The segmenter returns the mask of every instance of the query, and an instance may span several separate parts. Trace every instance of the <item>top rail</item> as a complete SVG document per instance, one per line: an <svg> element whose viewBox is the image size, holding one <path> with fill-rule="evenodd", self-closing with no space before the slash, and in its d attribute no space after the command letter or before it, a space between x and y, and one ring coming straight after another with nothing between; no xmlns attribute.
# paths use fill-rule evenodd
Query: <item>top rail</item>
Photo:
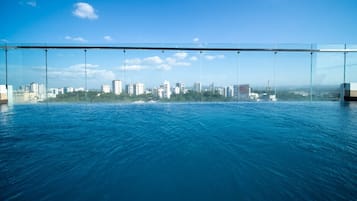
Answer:
<svg viewBox="0 0 357 201"><path fill-rule="evenodd" d="M214 47L167 47L161 46L163 47L141 46L99 46L83 45L79 46L73 45L2 45L0 48L3 49L91 49L114 50L150 50L173 51L216 51L239 52L347 52L357 52L357 49L353 49L349 48L348 49L342 48L340 49L336 48L332 49L326 48L319 49L315 48L260 48L236 48Z"/></svg>

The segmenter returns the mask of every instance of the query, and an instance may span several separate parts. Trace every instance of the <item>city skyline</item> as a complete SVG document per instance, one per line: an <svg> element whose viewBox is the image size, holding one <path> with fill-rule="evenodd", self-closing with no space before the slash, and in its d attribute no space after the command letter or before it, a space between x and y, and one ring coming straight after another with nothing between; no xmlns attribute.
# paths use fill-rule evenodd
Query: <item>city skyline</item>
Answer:
<svg viewBox="0 0 357 201"><path fill-rule="evenodd" d="M144 82L149 86L154 86L166 79L176 82L181 81L188 83L200 82L205 83L215 83L226 86L230 83L250 83L258 87L265 86L268 80L278 86L302 86L310 84L310 75L311 57L310 53L288 53L280 52L276 54L272 52L242 52L238 54L234 52L206 52L184 51L127 51L87 50L86 64L88 88L96 88L103 83L109 83L115 79L119 79L127 83ZM49 87L63 86L69 83L75 87L83 87L85 80L84 52L80 50L48 50L48 81ZM40 82L45 80L44 51L40 50L8 50L8 82L16 87L34 81ZM319 53L313 55L313 85L335 85L343 82L344 53ZM353 81L353 75L357 68L357 54L351 53L346 55L347 81ZM331 46L320 46L324 48L338 48L343 49L344 45L335 45ZM0 65L5 65L4 55L0 55ZM0 70L0 77L4 79L6 71Z"/></svg>
<svg viewBox="0 0 357 201"><path fill-rule="evenodd" d="M239 100L242 101L276 101L276 89L273 87L268 85L264 90L253 91L249 84L235 84L227 86L215 86L213 82L208 86L204 86L199 82L195 82L192 87L187 87L184 82L179 82L172 84L167 80L163 81L159 86L152 88L145 87L144 83L139 82L132 84L126 84L123 89L121 80L112 80L112 86L106 84L102 84L100 90L86 90L82 87L78 88L71 87L51 88L47 88L43 83L32 82L29 84L21 86L13 91L12 85L9 85L10 91L8 94L10 104L15 103L34 103L48 101L56 101L60 100L65 101L80 101L79 97L84 96L81 101L86 101L89 93L93 99L93 92L96 97L100 97L101 95L112 94L114 96L104 96L104 99L98 99L104 101L123 100L126 96L142 98L144 99L126 99L126 101L133 101L137 100L141 102L149 101L150 102L162 100L170 100L171 96L174 95L174 101L202 101L202 97L207 98L206 100L225 101ZM300 95L301 91L290 91L290 94ZM0 85L1 89L5 90L5 85ZM78 99L70 99L75 96ZM301 96L305 97L308 95L303 95Z"/></svg>

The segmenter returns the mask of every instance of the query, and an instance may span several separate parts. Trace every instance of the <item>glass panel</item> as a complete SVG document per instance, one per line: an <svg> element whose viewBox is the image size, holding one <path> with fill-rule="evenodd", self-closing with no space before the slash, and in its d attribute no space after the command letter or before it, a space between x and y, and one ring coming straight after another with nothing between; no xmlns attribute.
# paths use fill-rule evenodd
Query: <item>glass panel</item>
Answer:
<svg viewBox="0 0 357 201"><path fill-rule="evenodd" d="M351 52L346 54L346 81L347 83L352 82L357 82L357 52ZM357 45L347 45L347 49L357 49Z"/></svg>
<svg viewBox="0 0 357 201"><path fill-rule="evenodd" d="M240 72L239 81L243 88L249 88L247 89L241 89L242 92L245 92L245 99L253 101L275 101L276 78L276 72L274 68L274 59L275 57L274 52L240 52ZM242 96L242 93L239 94Z"/></svg>
<svg viewBox="0 0 357 201"><path fill-rule="evenodd" d="M317 101L326 100L330 100L334 101L339 100L340 92L339 90L340 86L343 82L343 78L344 52L322 52L320 53L316 53L315 56L313 72L313 100L319 100ZM343 50L345 45L318 45L318 48L322 50L335 49L339 49Z"/></svg>
<svg viewBox="0 0 357 201"><path fill-rule="evenodd" d="M189 83L193 96L198 95L196 99L199 98L199 101L227 101L232 99L234 97L226 96L226 90L227 86L234 85L237 79L235 70L237 66L233 64L236 62L236 54L232 53L213 51L205 51L201 52L198 52L198 56L192 56L199 59L192 64L196 67L192 67L192 71L196 70L191 79ZM233 73L227 73L227 72L235 71Z"/></svg>
<svg viewBox="0 0 357 201"><path fill-rule="evenodd" d="M6 77L5 54L5 47L4 49L0 49L1 53L0 54L0 105L1 107L2 103L6 103L8 100L8 96L6 88Z"/></svg>
<svg viewBox="0 0 357 201"><path fill-rule="evenodd" d="M124 59L122 64L120 68L120 72L124 77L123 81L124 93L128 98L126 99L129 101L156 101L165 97L169 98L171 90L169 84L166 84L164 89L164 86L160 87L161 84L162 86L166 78L169 82L169 78L165 76L164 71L170 70L171 66L168 65L165 59L166 55L167 54L157 50L151 51L135 51L131 50L125 52Z"/></svg>
<svg viewBox="0 0 357 201"><path fill-rule="evenodd" d="M48 49L48 92L49 102L70 102L77 101L81 102L86 101L85 84L85 63L84 50L74 50L66 49L62 50L54 49Z"/></svg>
<svg viewBox="0 0 357 201"><path fill-rule="evenodd" d="M8 80L9 88L13 87L13 100L15 104L30 103L44 102L46 99L46 88L45 84L46 80L45 73L45 52L40 49L10 49L8 52Z"/></svg>
<svg viewBox="0 0 357 201"><path fill-rule="evenodd" d="M157 80L155 80L153 93L161 101L172 101L176 102L187 101L199 101L201 97L193 93L191 86L199 77L201 67L200 62L200 58L199 52L191 51L193 52L185 51L165 51L161 53L161 57L162 62L155 67L156 71L159 75Z"/></svg>
<svg viewBox="0 0 357 201"><path fill-rule="evenodd" d="M122 70L124 62L125 55L123 50L87 50L87 82L89 91L88 92L88 102L111 102L124 101L127 99L124 90L126 76L123 70Z"/></svg>
<svg viewBox="0 0 357 201"><path fill-rule="evenodd" d="M310 53L304 52L300 53L290 52L280 52L276 54L276 69L275 67L276 75L276 96L277 100L282 101L306 101L310 100Z"/></svg>
<svg viewBox="0 0 357 201"><path fill-rule="evenodd" d="M6 73L5 64L5 49L0 49L0 85L4 85L6 81L4 80L6 80L6 76L5 71Z"/></svg>

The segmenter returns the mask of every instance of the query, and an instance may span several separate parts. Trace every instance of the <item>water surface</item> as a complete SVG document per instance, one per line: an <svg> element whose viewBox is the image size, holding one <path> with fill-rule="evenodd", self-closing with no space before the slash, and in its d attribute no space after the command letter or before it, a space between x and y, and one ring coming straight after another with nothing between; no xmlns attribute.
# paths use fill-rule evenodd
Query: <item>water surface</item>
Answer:
<svg viewBox="0 0 357 201"><path fill-rule="evenodd" d="M9 108L2 107L0 114L0 200L194 200L356 200L357 193L357 104L342 105L336 102L320 102L318 103L205 103L189 104L52 104L16 105Z"/></svg>

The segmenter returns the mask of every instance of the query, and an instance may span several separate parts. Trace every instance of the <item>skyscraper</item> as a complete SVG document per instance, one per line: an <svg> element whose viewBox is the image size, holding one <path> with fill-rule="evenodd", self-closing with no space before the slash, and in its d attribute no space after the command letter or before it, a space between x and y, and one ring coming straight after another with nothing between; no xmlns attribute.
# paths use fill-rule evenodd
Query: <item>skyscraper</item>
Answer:
<svg viewBox="0 0 357 201"><path fill-rule="evenodd" d="M195 82L193 86L193 90L196 92L200 93L202 89L201 84L200 82Z"/></svg>
<svg viewBox="0 0 357 201"><path fill-rule="evenodd" d="M125 87L125 89L126 93L130 96L134 94L134 88L132 84L127 84Z"/></svg>
<svg viewBox="0 0 357 201"><path fill-rule="evenodd" d="M138 96L139 95L144 94L144 84L142 83L138 83L134 84L134 95Z"/></svg>
<svg viewBox="0 0 357 201"><path fill-rule="evenodd" d="M39 84L35 82L32 82L30 85L30 92L37 94L38 94L39 90Z"/></svg>
<svg viewBox="0 0 357 201"><path fill-rule="evenodd" d="M183 93L181 94L185 93L185 87L183 82L178 82L177 84L176 82L176 87L180 88L179 89L179 93Z"/></svg>
<svg viewBox="0 0 357 201"><path fill-rule="evenodd" d="M234 95L234 91L233 86L228 86L226 89L226 97L233 97Z"/></svg>
<svg viewBox="0 0 357 201"><path fill-rule="evenodd" d="M112 85L113 93L116 95L120 95L122 92L122 81L120 80L114 80L112 81Z"/></svg>
<svg viewBox="0 0 357 201"><path fill-rule="evenodd" d="M110 85L103 84L101 88L102 93L110 93Z"/></svg>
<svg viewBox="0 0 357 201"><path fill-rule="evenodd" d="M163 84L163 97L169 99L170 99L171 95L171 92L170 85L169 81L165 80Z"/></svg>

